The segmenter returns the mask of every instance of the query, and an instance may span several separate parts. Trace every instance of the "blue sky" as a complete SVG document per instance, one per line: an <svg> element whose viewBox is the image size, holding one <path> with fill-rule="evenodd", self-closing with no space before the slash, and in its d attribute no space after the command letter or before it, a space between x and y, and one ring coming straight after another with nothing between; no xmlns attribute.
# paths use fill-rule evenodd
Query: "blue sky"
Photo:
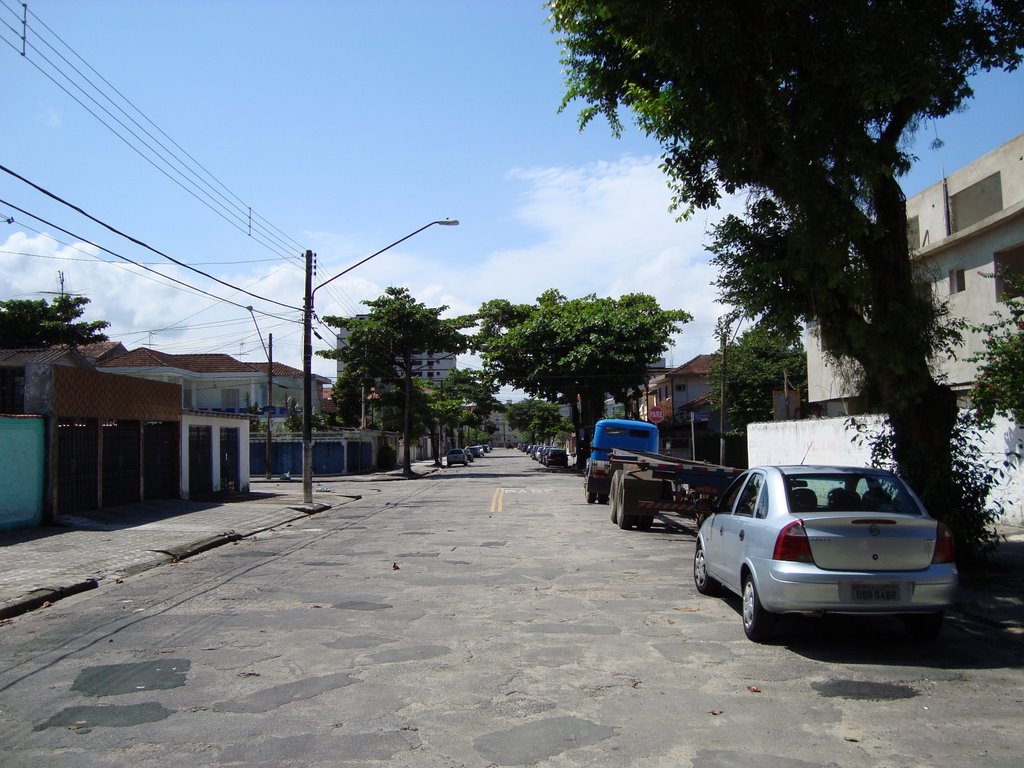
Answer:
<svg viewBox="0 0 1024 768"><path fill-rule="evenodd" d="M317 252L319 282L429 222L451 216L463 222L456 228L432 227L318 292L317 314L351 314L389 285L405 285L418 300L468 313L492 297L528 303L552 286L570 297L644 291L657 297L663 307L687 309L696 317L674 341L668 359L675 365L715 348L713 329L719 314L704 242L706 230L722 213L701 213L681 224L668 212L669 194L658 166L658 146L634 129L616 140L601 121L579 132L574 107L558 114L563 88L558 48L539 0L393 0L389 2L133 1L29 0L28 56L21 57L21 3L0 0L1 164L167 255L280 304L301 306L303 278L299 255L305 247ZM234 306L172 286L134 266L97 262L95 249L1 203L0 217L15 219L0 230L0 299L45 297L61 288L91 297L87 319L108 319L110 338L171 352L224 352L246 360L266 359L248 305L281 317L255 316L263 335L274 333L275 359L301 368L299 312L245 296L179 267L85 219L6 174L0 174L0 199L120 254L243 306ZM964 112L923 128L914 150L920 159L903 185L911 196L1024 130L1024 75L997 73L976 79L976 96ZM72 65L112 95L114 87L153 123L132 112L146 132L125 120L142 138L123 141L43 73L62 80L54 66L75 76ZM217 202L142 156L141 141L193 158ZM334 363L316 358L313 370L333 378ZM248 208L256 214L256 238L248 233ZM110 123L112 119L76 91L76 96ZM936 136L945 144L939 151L928 148Z"/></svg>

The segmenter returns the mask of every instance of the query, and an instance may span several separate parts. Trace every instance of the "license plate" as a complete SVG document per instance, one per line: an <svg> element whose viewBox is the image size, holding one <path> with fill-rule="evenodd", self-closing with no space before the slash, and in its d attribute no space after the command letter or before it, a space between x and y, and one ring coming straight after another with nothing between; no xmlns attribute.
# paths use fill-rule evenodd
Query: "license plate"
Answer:
<svg viewBox="0 0 1024 768"><path fill-rule="evenodd" d="M898 584L870 584L854 583L850 585L850 596L852 601L872 603L879 602L892 602L900 600L900 590Z"/></svg>

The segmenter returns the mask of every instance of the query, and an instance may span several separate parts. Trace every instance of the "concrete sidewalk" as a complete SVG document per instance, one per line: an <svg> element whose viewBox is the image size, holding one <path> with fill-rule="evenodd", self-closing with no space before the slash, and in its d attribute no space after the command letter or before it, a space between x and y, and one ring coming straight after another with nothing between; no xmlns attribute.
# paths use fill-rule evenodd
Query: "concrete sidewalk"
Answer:
<svg viewBox="0 0 1024 768"><path fill-rule="evenodd" d="M361 485L405 479L401 470L353 476L313 478L314 504L304 505L301 478L289 481L252 479L249 493L213 501L160 500L120 506L59 518L54 526L0 533L0 619L9 618L110 581L187 557L345 504L361 497ZM429 461L412 466L417 475L426 475L436 470Z"/></svg>

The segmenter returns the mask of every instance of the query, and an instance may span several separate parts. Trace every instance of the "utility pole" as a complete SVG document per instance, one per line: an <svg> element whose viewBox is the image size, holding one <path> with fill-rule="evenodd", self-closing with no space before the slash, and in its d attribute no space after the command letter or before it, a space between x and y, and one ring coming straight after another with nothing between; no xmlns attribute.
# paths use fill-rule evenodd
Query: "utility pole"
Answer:
<svg viewBox="0 0 1024 768"><path fill-rule="evenodd" d="M305 254L305 285L303 319L303 504L312 504L312 404L311 400L312 380L311 368L312 354L311 328L313 307L312 277L313 253L310 249Z"/></svg>
<svg viewBox="0 0 1024 768"><path fill-rule="evenodd" d="M312 402L311 398L312 382L311 364L312 360L312 332L313 298L316 291L384 252L396 246L433 225L457 226L460 221L453 219L432 221L327 279L314 289L312 285L314 253L308 249L305 253L305 285L303 315L303 421L303 504L313 504L312 485Z"/></svg>
<svg viewBox="0 0 1024 768"><path fill-rule="evenodd" d="M725 322L722 326L721 376L720 405L720 465L725 465L726 440L725 433L726 399L727 389L726 383L727 365L727 344L729 332L729 323Z"/></svg>
<svg viewBox="0 0 1024 768"><path fill-rule="evenodd" d="M270 481L272 473L272 426L273 404L273 335L269 333L268 369L267 420L266 453L266 479Z"/></svg>

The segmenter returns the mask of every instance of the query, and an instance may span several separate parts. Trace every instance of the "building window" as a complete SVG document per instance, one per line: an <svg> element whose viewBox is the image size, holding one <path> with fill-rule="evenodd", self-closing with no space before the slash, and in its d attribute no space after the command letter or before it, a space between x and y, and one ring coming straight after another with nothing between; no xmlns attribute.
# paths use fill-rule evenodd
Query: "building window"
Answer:
<svg viewBox="0 0 1024 768"><path fill-rule="evenodd" d="M950 196L949 200L953 232L959 232L1002 210L1003 204L1000 173L997 172Z"/></svg>
<svg viewBox="0 0 1024 768"><path fill-rule="evenodd" d="M1003 278L1007 276L1014 276L1019 280L1024 279L1024 245L995 254L996 280L996 301L1004 301L1011 298L1018 298L1021 294L1020 290L1014 290Z"/></svg>
<svg viewBox="0 0 1024 768"><path fill-rule="evenodd" d="M237 410L239 407L239 393L237 389L223 389L221 392L221 407L224 409Z"/></svg>
<svg viewBox="0 0 1024 768"><path fill-rule="evenodd" d="M949 270L948 278L949 282L949 292L951 295L965 291L965 269L961 267Z"/></svg>
<svg viewBox="0 0 1024 768"><path fill-rule="evenodd" d="M921 241L919 218L916 216L908 218L907 224L908 244L912 253L916 251L924 245Z"/></svg>

